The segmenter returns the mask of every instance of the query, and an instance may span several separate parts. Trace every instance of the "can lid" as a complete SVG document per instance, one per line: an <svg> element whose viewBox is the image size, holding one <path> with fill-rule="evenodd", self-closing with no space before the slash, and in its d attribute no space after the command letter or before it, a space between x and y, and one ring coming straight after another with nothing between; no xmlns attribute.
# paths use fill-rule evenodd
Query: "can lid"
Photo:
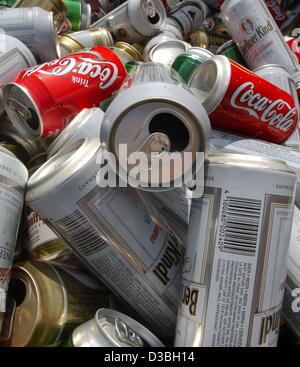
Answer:
<svg viewBox="0 0 300 367"><path fill-rule="evenodd" d="M35 58L29 48L23 43L16 38L8 35L0 33L0 37L1 41L5 43L5 53L15 48L20 52L25 59L28 65L28 67L37 65L36 64L36 62ZM0 55L4 53L1 50Z"/></svg>
<svg viewBox="0 0 300 367"><path fill-rule="evenodd" d="M128 16L131 23L138 33L144 36L150 36L154 34L161 29L164 25L166 18L166 12L164 6L160 0L130 0L127 5L128 9Z"/></svg>
<svg viewBox="0 0 300 367"><path fill-rule="evenodd" d="M159 44L159 43L170 40L174 40L174 37L168 34L166 34L162 33L150 39L145 46L143 53L143 55L145 59L147 58L150 51L154 46Z"/></svg>
<svg viewBox="0 0 300 367"><path fill-rule="evenodd" d="M165 347L156 336L140 323L120 312L109 309L104 309L104 308L97 311L96 316L95 316L99 330L114 347Z"/></svg>
<svg viewBox="0 0 300 367"><path fill-rule="evenodd" d="M174 61L178 55L185 53L190 47L190 45L186 42L178 40L167 40L169 41L164 41L160 43L153 47L147 56L147 61L155 62L158 63L162 63L168 66L172 66L171 65Z"/></svg>
<svg viewBox="0 0 300 367"><path fill-rule="evenodd" d="M84 46L78 41L72 38L70 34L64 34L59 37L59 44L71 52L75 52L84 49Z"/></svg>
<svg viewBox="0 0 300 367"><path fill-rule="evenodd" d="M188 49L187 53L189 54L196 55L203 61L205 61L213 57L214 55L213 53L208 50L204 48L198 47L192 47Z"/></svg>
<svg viewBox="0 0 300 367"><path fill-rule="evenodd" d="M143 57L140 53L134 46L122 41L120 41L115 43L115 47L120 49L124 51L130 55L134 60L139 61L143 61Z"/></svg>

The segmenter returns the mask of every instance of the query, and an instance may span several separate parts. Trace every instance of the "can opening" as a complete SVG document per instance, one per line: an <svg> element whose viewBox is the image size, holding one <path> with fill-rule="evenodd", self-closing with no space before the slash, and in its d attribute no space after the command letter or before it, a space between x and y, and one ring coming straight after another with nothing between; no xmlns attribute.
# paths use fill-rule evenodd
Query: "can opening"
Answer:
<svg viewBox="0 0 300 367"><path fill-rule="evenodd" d="M150 17L150 15L148 15L148 19L151 24L156 24L160 21L160 17L158 13L155 13L153 17Z"/></svg>
<svg viewBox="0 0 300 367"><path fill-rule="evenodd" d="M188 130L179 118L174 115L170 113L159 113L152 118L149 123L149 130L150 134L157 132L166 134L169 138L171 145L170 152L180 152L184 150L187 146L190 139Z"/></svg>
<svg viewBox="0 0 300 367"><path fill-rule="evenodd" d="M26 122L29 127L34 130L38 130L39 128L39 118L35 110L30 107L28 107L28 111L30 112L30 118L25 120L27 121Z"/></svg>
<svg viewBox="0 0 300 367"><path fill-rule="evenodd" d="M9 288L8 295L15 300L16 304L16 307L20 306L23 302L25 298L27 292L25 283L21 280L19 279L11 279L10 282Z"/></svg>

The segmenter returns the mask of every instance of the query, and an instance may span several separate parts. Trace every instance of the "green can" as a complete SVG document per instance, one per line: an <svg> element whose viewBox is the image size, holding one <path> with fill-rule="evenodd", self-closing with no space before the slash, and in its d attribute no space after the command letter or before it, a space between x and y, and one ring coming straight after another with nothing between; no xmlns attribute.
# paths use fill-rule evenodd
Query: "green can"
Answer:
<svg viewBox="0 0 300 367"><path fill-rule="evenodd" d="M70 21L72 23L72 27L71 30L73 31L77 31L81 29L81 0L64 0L64 3L67 8L68 12L67 13L67 17Z"/></svg>
<svg viewBox="0 0 300 367"><path fill-rule="evenodd" d="M143 62L133 61L131 61L127 63L126 62L125 67L127 74L130 74L136 70L139 65L143 64Z"/></svg>
<svg viewBox="0 0 300 367"><path fill-rule="evenodd" d="M237 46L234 42L235 41L230 40L222 45L217 51L217 55L218 54L226 56L232 60L247 68L248 67L245 60L244 59Z"/></svg>
<svg viewBox="0 0 300 367"><path fill-rule="evenodd" d="M18 0L0 0L0 7L12 7L16 4Z"/></svg>

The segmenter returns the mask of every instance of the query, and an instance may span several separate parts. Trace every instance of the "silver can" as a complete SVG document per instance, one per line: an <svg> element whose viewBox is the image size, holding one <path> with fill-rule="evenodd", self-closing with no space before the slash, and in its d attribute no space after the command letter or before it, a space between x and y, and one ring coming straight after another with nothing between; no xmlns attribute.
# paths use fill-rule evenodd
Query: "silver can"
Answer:
<svg viewBox="0 0 300 367"><path fill-rule="evenodd" d="M199 28L204 20L208 14L208 7L203 1L199 0L196 1L192 0L184 4L184 6L172 13L169 17L175 21L178 25L184 37L188 36L191 31L196 28Z"/></svg>
<svg viewBox="0 0 300 367"><path fill-rule="evenodd" d="M282 34L275 21L271 15L264 1L250 0L226 0L221 8L221 12L224 24L229 30L232 35L233 39L238 46L247 63L252 70L265 65L272 64L278 64L283 66L291 73L297 71L298 65L297 58L289 48Z"/></svg>
<svg viewBox="0 0 300 367"><path fill-rule="evenodd" d="M163 3L165 7L167 14L171 13L183 6L189 0L162 0Z"/></svg>
<svg viewBox="0 0 300 367"><path fill-rule="evenodd" d="M54 26L53 15L52 13L37 7L31 8L14 8L3 11L0 11L0 21L1 27L7 34L16 38L22 42L31 50L37 61L42 63L50 61L60 56L60 52L57 34Z"/></svg>
<svg viewBox="0 0 300 367"><path fill-rule="evenodd" d="M183 40L183 35L178 24L174 19L167 17L164 25L161 31L161 33L165 35L169 35L177 39L182 40Z"/></svg>
<svg viewBox="0 0 300 367"><path fill-rule="evenodd" d="M0 229L1 235L0 258L0 314L6 310L6 295L8 287L13 260L14 252L16 244L19 225L21 219L24 197L25 186L28 179L28 172L26 168L11 152L0 146Z"/></svg>
<svg viewBox="0 0 300 367"><path fill-rule="evenodd" d="M107 158L98 139L84 139L69 145L61 150L49 160L28 180L26 203L69 244L73 251L94 275L98 277L133 308L159 336L171 337L174 335L180 283L183 248L170 233L160 227L161 218L157 218L156 224L152 221L143 203L134 190L127 188L113 188L105 187L105 178L108 168L102 160Z"/></svg>
<svg viewBox="0 0 300 367"><path fill-rule="evenodd" d="M3 86L10 82L12 82L20 71L22 70L36 65L36 61L33 55L29 49L21 42L17 39L3 33L0 33L0 85ZM2 98L2 87L0 90L0 113L4 113L4 106Z"/></svg>
<svg viewBox="0 0 300 367"><path fill-rule="evenodd" d="M166 33L161 33L156 36L150 39L146 44L144 48L143 54L144 60L150 53L152 48L158 45L163 42L167 41L171 41L176 39L173 35Z"/></svg>
<svg viewBox="0 0 300 367"><path fill-rule="evenodd" d="M276 346L278 338L286 272L286 262L292 219L296 176L282 161L253 156L238 155L221 153L209 155L207 163L205 193L202 199L193 199L183 271L182 286L176 333L175 346L206 346L213 347L220 346L227 347L248 346L257 347Z"/></svg>
<svg viewBox="0 0 300 367"><path fill-rule="evenodd" d="M72 333L67 346L74 347L164 347L161 341L145 327L141 324L124 314L115 310L102 308L98 310L94 318L91 320L77 327Z"/></svg>
<svg viewBox="0 0 300 367"><path fill-rule="evenodd" d="M169 69L162 64L144 63L128 76L116 97L106 111L100 130L100 138L110 152L115 154L119 169L118 174L121 180L135 182L140 189L159 191L171 189L180 182L188 183L188 178L192 179L195 170L196 158L199 152L204 152L211 128L208 116L202 105L198 103L196 97L186 89L180 86L176 75L171 73ZM132 170L119 147L120 144L127 145L127 155L131 152L142 152L146 154L149 166L141 168L140 182L136 182ZM160 174L163 165L164 159L168 160L171 152L178 153L173 155L174 169L169 171L170 177ZM190 154L191 159L187 159L182 167L185 153Z"/></svg>
<svg viewBox="0 0 300 367"><path fill-rule="evenodd" d="M164 25L166 18L166 13L163 5L160 0L130 0L122 4L104 17L92 24L91 28L100 27L104 27L109 30L115 38L131 43L143 41L145 37L151 37L160 31Z"/></svg>
<svg viewBox="0 0 300 367"><path fill-rule="evenodd" d="M63 147L79 140L83 138L99 138L100 134L100 127L104 116L104 112L99 108L92 108L88 109L86 108L81 111L67 126L56 138L51 144L47 150L48 154L48 158L50 158L58 152Z"/></svg>

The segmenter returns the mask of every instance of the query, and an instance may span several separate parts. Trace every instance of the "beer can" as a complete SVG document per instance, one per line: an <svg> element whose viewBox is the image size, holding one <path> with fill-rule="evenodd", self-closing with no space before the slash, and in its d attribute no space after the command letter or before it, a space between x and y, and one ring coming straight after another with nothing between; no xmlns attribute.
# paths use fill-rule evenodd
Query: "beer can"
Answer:
<svg viewBox="0 0 300 367"><path fill-rule="evenodd" d="M122 313L111 309L105 309L103 308L98 310L94 318L91 320L75 328L70 337L68 345L70 347L165 347L162 343L154 334L141 324L133 319Z"/></svg>
<svg viewBox="0 0 300 367"><path fill-rule="evenodd" d="M152 47L148 55L145 55L145 61L164 64L165 66L170 67L178 55L185 53L190 47L190 46L187 42L181 41L177 39L171 40L164 41Z"/></svg>
<svg viewBox="0 0 300 367"><path fill-rule="evenodd" d="M122 181L133 183L140 189L151 190L170 190L184 179L186 184L196 171L195 167L197 152L204 152L210 132L210 125L207 114L202 106L188 90L180 86L177 78L164 64L144 63L137 68L135 72L128 75L118 94L108 108L103 119L100 130L100 138L107 149L115 155L118 165L118 176ZM149 166L142 167L139 181L135 181L135 175L119 147L120 144L127 144L127 155L131 152L142 152L146 154ZM172 160L175 168L170 171L170 176L159 174L164 165L163 161L169 157L171 152L176 152ZM189 152L189 159L182 165L185 152Z"/></svg>
<svg viewBox="0 0 300 367"><path fill-rule="evenodd" d="M8 35L0 33L0 85L3 86L10 82L12 82L21 70L37 65L35 59L30 50L21 42L17 39ZM2 87L0 90L0 113L3 113L5 111L3 102L2 91Z"/></svg>
<svg viewBox="0 0 300 367"><path fill-rule="evenodd" d="M130 43L142 41L147 37L153 36L160 31L164 24L166 19L166 14L165 9L160 0L131 0L125 2L105 16L92 24L91 28L100 27L104 27L108 29L116 39Z"/></svg>
<svg viewBox="0 0 300 367"><path fill-rule="evenodd" d="M192 200L192 205L183 272L181 295L176 332L175 346L243 347L247 346L258 347L276 346L280 324L280 318L286 274L286 263L293 211L296 176L282 161L253 156L220 153L211 155L207 158L205 192L203 198Z"/></svg>
<svg viewBox="0 0 300 367"><path fill-rule="evenodd" d="M63 0L16 0L14 6L14 7L23 8L27 8L38 7L43 9L47 11L51 11L53 14L55 24L58 31L61 29L64 22L66 18L67 10L66 6L64 5Z"/></svg>
<svg viewBox="0 0 300 367"><path fill-rule="evenodd" d="M283 317L284 321L288 324L289 328L294 332L298 340L300 340L300 245L299 241L300 237L300 209L295 206L291 234L287 264L287 276L285 285L285 289L283 305Z"/></svg>
<svg viewBox="0 0 300 367"><path fill-rule="evenodd" d="M183 251L182 245L168 232L162 229L160 217L156 223L152 221L143 203L133 189L105 187L105 178L108 167L98 162L107 158L98 139L89 140L85 139L74 143L62 149L29 178L26 200L28 205L66 241L83 264L102 281L131 306L159 336L173 337L175 328ZM102 178L100 166L105 170Z"/></svg>
<svg viewBox="0 0 300 367"><path fill-rule="evenodd" d="M13 266L9 291L10 297L16 300L16 307L14 316L11 321L12 325L12 333L7 345L14 347L35 346L56 346L78 325L90 319L100 307L107 307L109 304L109 292L107 288L103 286L95 288L93 283L91 288L77 280L64 269L60 267L55 267L48 263L30 260L17 263Z"/></svg>
<svg viewBox="0 0 300 367"><path fill-rule="evenodd" d="M165 35L169 35L175 38L183 41L183 36L180 28L177 22L171 18L169 17L167 17L164 25L161 30L161 33Z"/></svg>
<svg viewBox="0 0 300 367"><path fill-rule="evenodd" d="M99 45L107 47L113 47L113 40L111 34L104 28L93 28L95 29L90 29L61 35L59 38L59 41L61 53L62 56L78 51L85 48L91 48L95 46Z"/></svg>
<svg viewBox="0 0 300 367"><path fill-rule="evenodd" d="M200 64L214 56L211 52L205 49L195 47L188 49L187 52L177 56L172 65L171 64L172 69L176 71L184 81L185 83L189 82L191 76Z"/></svg>
<svg viewBox="0 0 300 367"><path fill-rule="evenodd" d="M216 54L224 55L232 60L245 67L247 67L246 61L245 61L236 44L231 40L226 42L216 51Z"/></svg>
<svg viewBox="0 0 300 367"><path fill-rule="evenodd" d="M226 0L221 8L222 19L232 35L233 39L239 48L244 58L249 66L252 70L268 64L279 64L286 68L291 73L297 71L298 63L295 56L290 50L285 41L283 36L274 19L270 15L270 13L264 1L248 0Z"/></svg>
<svg viewBox="0 0 300 367"><path fill-rule="evenodd" d="M91 8L89 4L88 4L83 0L63 0L65 5L67 9L67 18L70 20L71 24L71 30L74 31L84 30L88 28L90 26L91 22Z"/></svg>
<svg viewBox="0 0 300 367"><path fill-rule="evenodd" d="M14 8L3 11L0 11L0 21L1 27L7 34L16 38L25 44L31 51L38 62L47 62L60 56L60 53L57 34L54 25L53 14L38 7L31 8Z"/></svg>
<svg viewBox="0 0 300 367"><path fill-rule="evenodd" d="M194 46L207 49L212 52L216 53L220 46L221 46L230 38L225 36L206 31L199 29L195 29L197 30L194 30L188 35L187 42Z"/></svg>
<svg viewBox="0 0 300 367"><path fill-rule="evenodd" d="M202 29L206 31L210 31L216 34L226 37L230 38L231 35L230 35L228 30L224 24L221 18L217 15L215 16L208 17L202 22L201 29Z"/></svg>
<svg viewBox="0 0 300 367"><path fill-rule="evenodd" d="M100 128L104 115L103 111L99 108L83 109L70 123L56 138L51 144L47 151L49 159L56 154L63 147L79 140L83 138L98 138L100 135Z"/></svg>
<svg viewBox="0 0 300 367"><path fill-rule="evenodd" d="M6 297L15 248L16 244L19 225L21 219L25 187L28 177L28 172L25 166L8 150L0 146L0 229L1 233L0 260L0 313L5 312L6 306Z"/></svg>
<svg viewBox="0 0 300 367"><path fill-rule="evenodd" d="M144 48L143 54L144 60L151 51L152 48L161 43L167 41L171 41L175 39L174 36L167 33L161 33L156 36L150 39L146 44Z"/></svg>
<svg viewBox="0 0 300 367"><path fill-rule="evenodd" d="M125 42L120 41L115 43L115 46L111 48L113 51L120 59L124 65L132 61L143 61L143 57L139 51L134 46L129 44Z"/></svg>
<svg viewBox="0 0 300 367"><path fill-rule="evenodd" d="M239 134L261 139L276 143L283 143L294 131L298 122L298 111L292 96L273 84L249 71L233 61L222 55L217 55L201 64L198 68L192 75L188 85L189 87L203 105L209 115L212 126L218 129L231 131Z"/></svg>
<svg viewBox="0 0 300 367"><path fill-rule="evenodd" d="M293 52L296 56L298 60L298 63L300 63L300 40L297 36L297 38L293 37L285 37L285 39L288 45Z"/></svg>
<svg viewBox="0 0 300 367"><path fill-rule="evenodd" d="M264 1L267 6L270 13L276 22L279 28L285 23L287 19L287 15L284 8L282 6L279 2L278 0L264 0Z"/></svg>
<svg viewBox="0 0 300 367"><path fill-rule="evenodd" d="M168 16L172 19L177 23L180 28L182 34L185 38L194 28L199 28L204 20L208 14L208 7L203 1L199 0L195 1L196 0L191 0L186 3L176 11L173 12Z"/></svg>
<svg viewBox="0 0 300 367"><path fill-rule="evenodd" d="M21 72L13 83L8 83L3 89L4 102L6 111L15 127L24 136L30 139L35 139L42 136L47 138L54 137L67 126L70 121L83 109L99 105L100 101L110 97L113 91L119 88L126 75L126 70L118 57L110 49L100 46L96 46L91 49L72 54Z"/></svg>

